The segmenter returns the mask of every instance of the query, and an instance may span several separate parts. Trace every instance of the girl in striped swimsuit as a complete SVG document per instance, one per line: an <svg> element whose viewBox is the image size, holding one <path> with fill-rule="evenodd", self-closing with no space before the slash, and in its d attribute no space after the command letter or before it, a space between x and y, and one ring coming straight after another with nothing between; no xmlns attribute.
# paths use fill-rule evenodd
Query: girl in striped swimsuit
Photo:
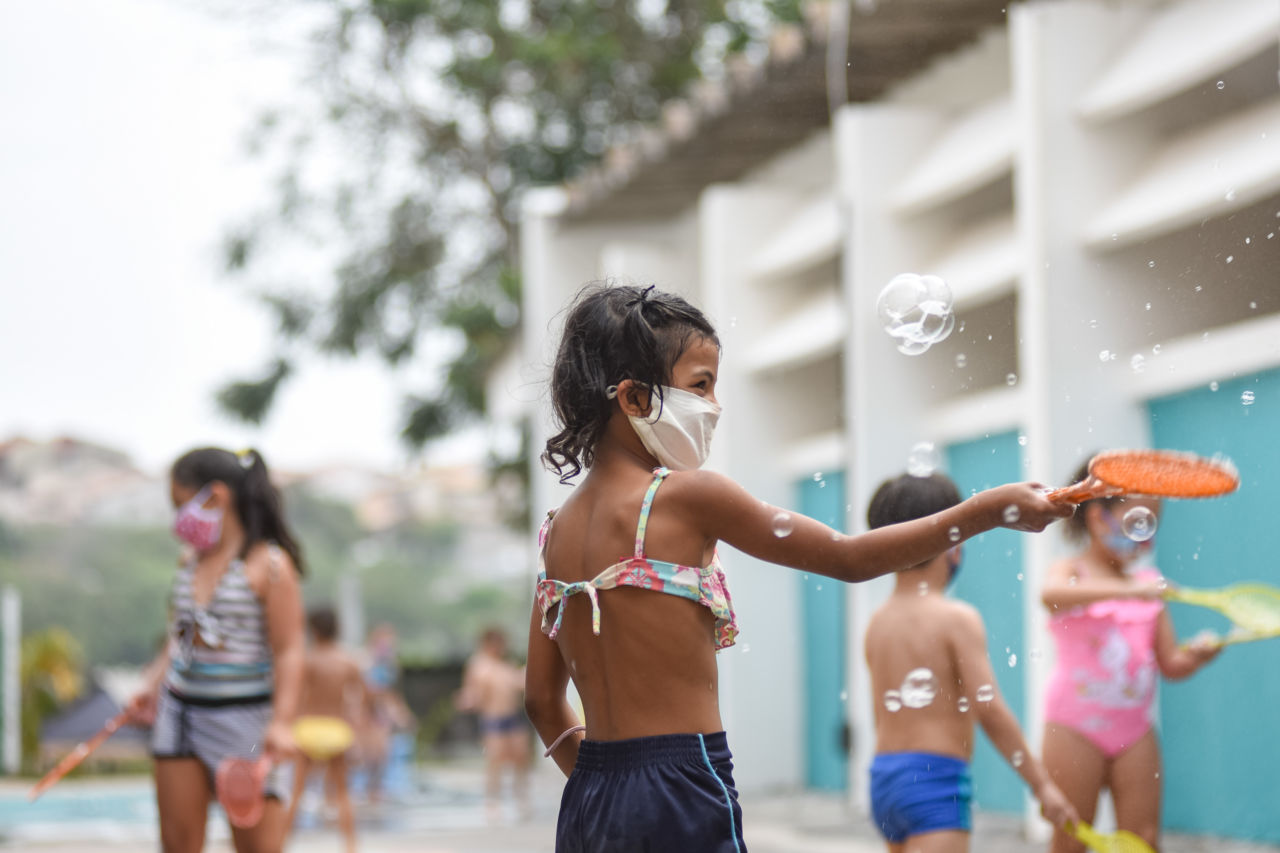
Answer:
<svg viewBox="0 0 1280 853"><path fill-rule="evenodd" d="M296 753L290 730L299 697L304 649L303 616L299 581L302 569L299 549L284 520L279 494L271 483L264 460L254 450L237 454L214 447L192 450L176 461L171 472L171 496L177 511L173 532L188 546L190 556L179 569L172 588L168 644L150 669L147 684L130 705L136 720L152 723L152 742L162 846L166 853L198 852L203 847L208 806L214 792L214 774L222 759L266 756L280 763ZM262 819L253 827L231 829L237 851L280 851L286 831L284 800L287 783L273 771L264 788L267 800Z"/></svg>

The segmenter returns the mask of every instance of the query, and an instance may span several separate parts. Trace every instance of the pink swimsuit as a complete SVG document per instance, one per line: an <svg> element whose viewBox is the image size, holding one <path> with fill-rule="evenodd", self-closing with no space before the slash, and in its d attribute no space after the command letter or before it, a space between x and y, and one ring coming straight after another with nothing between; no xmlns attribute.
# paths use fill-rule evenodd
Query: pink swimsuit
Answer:
<svg viewBox="0 0 1280 853"><path fill-rule="evenodd" d="M1057 647L1057 664L1049 683L1046 699L1046 720L1075 730L1093 742L1107 758L1113 758L1141 739L1152 726L1151 711L1158 675L1155 647L1158 619L1164 607L1163 602L1132 599L1112 599L1081 606L1054 615L1048 622ZM1134 576L1141 581L1157 581L1161 575L1153 569L1143 569Z"/></svg>

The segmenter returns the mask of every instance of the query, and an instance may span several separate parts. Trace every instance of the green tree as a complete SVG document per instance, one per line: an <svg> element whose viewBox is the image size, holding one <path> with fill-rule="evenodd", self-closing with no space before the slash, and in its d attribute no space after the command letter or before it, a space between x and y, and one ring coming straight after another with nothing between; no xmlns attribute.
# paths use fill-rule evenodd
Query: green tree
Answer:
<svg viewBox="0 0 1280 853"><path fill-rule="evenodd" d="M67 629L54 627L32 634L23 639L20 654L21 724L21 743L24 763L31 765L38 759L40 729L44 720L62 706L79 696L83 688L83 654L80 644Z"/></svg>
<svg viewBox="0 0 1280 853"><path fill-rule="evenodd" d="M484 376L509 343L509 329L518 321L517 214L519 192L530 185L561 182L590 163L705 73L715 73L728 55L757 46L773 19L799 20L797 0L311 0L292 5L323 10L307 89L297 104L263 117L254 139L256 151L281 154L284 164L272 206L251 216L226 236L226 266L251 278L279 325L281 349L259 376L230 383L218 394L222 407L254 423L263 419L298 357L308 350L344 357L374 351L392 365L403 364L430 340L446 364L442 376L406 400L402 438L416 446L482 413ZM332 260L328 283L303 288L294 273L298 250Z"/></svg>

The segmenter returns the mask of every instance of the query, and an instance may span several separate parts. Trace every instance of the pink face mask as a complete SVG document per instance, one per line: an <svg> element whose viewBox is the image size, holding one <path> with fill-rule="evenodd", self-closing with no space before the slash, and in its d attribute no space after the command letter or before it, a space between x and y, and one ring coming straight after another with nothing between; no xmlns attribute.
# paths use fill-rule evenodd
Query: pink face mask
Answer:
<svg viewBox="0 0 1280 853"><path fill-rule="evenodd" d="M191 499L182 505L177 511L173 526L173 531L176 537L190 545L198 552L204 552L213 548L220 540L223 513L221 509L203 507L211 494L211 487L205 486Z"/></svg>

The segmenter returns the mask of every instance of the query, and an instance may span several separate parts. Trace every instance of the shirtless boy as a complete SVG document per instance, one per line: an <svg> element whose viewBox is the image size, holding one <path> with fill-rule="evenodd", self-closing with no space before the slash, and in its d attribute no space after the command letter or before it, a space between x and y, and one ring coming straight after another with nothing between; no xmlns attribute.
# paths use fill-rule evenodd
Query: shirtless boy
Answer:
<svg viewBox="0 0 1280 853"><path fill-rule="evenodd" d="M1077 818L1074 809L1028 749L1016 719L1000 696L988 654L983 619L971 605L946 598L945 591L959 567L962 550L957 546L927 562L897 573L895 590L869 621L865 647L872 683L877 740L870 781L873 818L892 853L963 853L969 849L971 783L968 766L973 751L975 718L998 751L1030 787L1045 817L1058 827ZM900 476L880 485L867 511L871 529L924 517L960 503L960 494L950 479L938 473L928 477Z"/></svg>
<svg viewBox="0 0 1280 853"><path fill-rule="evenodd" d="M481 636L478 650L468 661L457 703L459 710L478 712L486 762L486 793L490 818L496 818L498 811L503 766L511 766L514 777L513 785L523 817L529 813L528 790L528 771L530 759L530 745L529 728L523 708L524 670L506 659L507 641L505 632L492 627Z"/></svg>
<svg viewBox="0 0 1280 853"><path fill-rule="evenodd" d="M290 804L288 825L292 826L299 800L311 771L322 767L325 772L326 794L337 806L339 825L348 853L355 850L355 821L348 786L347 752L354 740L354 726L367 702L366 691L362 672L357 660L337 643L337 618L332 608L323 607L310 611L307 619L312 642L306 656L298 723L295 729L301 753L295 773L293 797ZM304 736L307 726L326 735L319 743Z"/></svg>

